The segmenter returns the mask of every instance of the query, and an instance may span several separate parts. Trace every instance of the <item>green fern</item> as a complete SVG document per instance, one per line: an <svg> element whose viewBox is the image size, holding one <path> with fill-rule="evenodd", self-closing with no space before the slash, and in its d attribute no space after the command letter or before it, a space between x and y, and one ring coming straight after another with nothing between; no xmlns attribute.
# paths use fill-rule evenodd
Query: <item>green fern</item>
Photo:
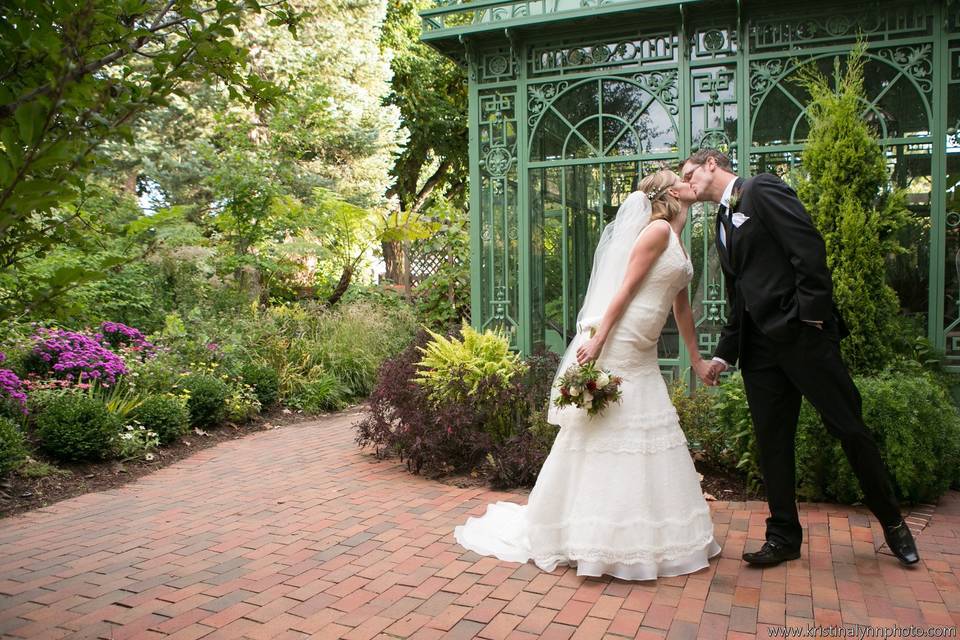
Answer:
<svg viewBox="0 0 960 640"><path fill-rule="evenodd" d="M518 353L511 351L505 334L489 330L481 334L464 323L461 332L463 339L447 338L426 328L432 339L426 346L419 349L424 355L418 364L419 374L414 381L428 389L429 397L436 403L446 400L459 400L459 387L465 383L468 396L477 395L481 382L493 380L503 389L508 385L514 376L526 370Z"/></svg>

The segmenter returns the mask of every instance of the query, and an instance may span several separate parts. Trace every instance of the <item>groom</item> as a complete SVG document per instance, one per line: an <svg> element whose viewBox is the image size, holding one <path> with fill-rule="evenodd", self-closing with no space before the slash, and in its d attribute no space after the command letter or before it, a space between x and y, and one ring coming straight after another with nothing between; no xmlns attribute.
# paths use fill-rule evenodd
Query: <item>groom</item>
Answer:
<svg viewBox="0 0 960 640"><path fill-rule="evenodd" d="M861 399L841 357L840 341L848 332L832 300L832 281L827 267L824 241L793 189L771 173L744 179L735 176L729 158L718 151L706 148L690 156L682 165L681 175L703 201L719 203L716 234L717 250L725 277L729 310L705 384L716 385L719 374L739 361L760 454L759 463L767 492L770 515L766 521L766 541L759 551L743 554L743 559L754 565L772 565L800 557L802 534L795 498L795 437L802 396L807 398L820 414L828 431L838 438L865 495L864 501L881 523L888 546L904 565L919 561L914 539L902 518L892 484L877 447L861 416Z"/></svg>

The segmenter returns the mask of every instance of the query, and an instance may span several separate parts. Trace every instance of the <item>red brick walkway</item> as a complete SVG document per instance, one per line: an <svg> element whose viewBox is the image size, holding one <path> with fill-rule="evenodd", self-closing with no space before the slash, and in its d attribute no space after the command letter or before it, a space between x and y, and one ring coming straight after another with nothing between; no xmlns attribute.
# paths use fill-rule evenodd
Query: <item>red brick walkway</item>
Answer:
<svg viewBox="0 0 960 640"><path fill-rule="evenodd" d="M739 558L745 544L754 549L762 538L765 504L713 502L717 535L725 550L710 568L689 576L644 583L579 578L567 568L546 575L532 566L501 562L464 551L455 544L451 530L492 499L526 500L523 495L451 487L407 474L395 461L378 462L355 448L350 425L356 415L341 415L313 423L264 432L209 449L121 489L81 496L23 516L0 520L0 635L18 638L348 638L480 638L766 637L769 626L831 624L954 626L960 624L960 494L945 495L918 541L923 561L912 571L873 549L880 541L878 526L859 509L814 504L801 512L807 532L802 559L763 571L745 567Z"/></svg>

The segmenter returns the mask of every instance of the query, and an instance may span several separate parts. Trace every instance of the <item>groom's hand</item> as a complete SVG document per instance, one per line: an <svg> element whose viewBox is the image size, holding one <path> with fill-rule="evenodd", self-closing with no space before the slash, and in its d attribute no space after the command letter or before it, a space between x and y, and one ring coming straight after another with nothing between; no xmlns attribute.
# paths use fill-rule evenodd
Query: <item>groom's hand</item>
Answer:
<svg viewBox="0 0 960 640"><path fill-rule="evenodd" d="M714 383L711 378L712 363L703 360L699 360L692 365L695 373L700 381L707 386L714 386Z"/></svg>

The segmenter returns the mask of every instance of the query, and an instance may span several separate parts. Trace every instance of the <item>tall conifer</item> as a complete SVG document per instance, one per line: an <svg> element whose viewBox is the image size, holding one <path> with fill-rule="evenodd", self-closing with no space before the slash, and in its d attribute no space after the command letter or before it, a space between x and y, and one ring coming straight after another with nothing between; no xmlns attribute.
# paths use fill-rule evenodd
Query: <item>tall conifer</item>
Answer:
<svg viewBox="0 0 960 640"><path fill-rule="evenodd" d="M867 106L864 88L865 45L861 43L850 54L844 71L839 58L834 60L833 82L811 65L800 73L799 80L812 97L807 111L811 131L802 156L802 170L797 191L825 239L828 265L832 275L835 299L852 334L842 344L843 355L853 371L872 372L882 368L893 355L892 346L896 332L895 316L899 311L899 302L895 291L886 282L886 258L900 249L896 232L910 221L903 191L891 188L884 152L864 114Z"/></svg>

